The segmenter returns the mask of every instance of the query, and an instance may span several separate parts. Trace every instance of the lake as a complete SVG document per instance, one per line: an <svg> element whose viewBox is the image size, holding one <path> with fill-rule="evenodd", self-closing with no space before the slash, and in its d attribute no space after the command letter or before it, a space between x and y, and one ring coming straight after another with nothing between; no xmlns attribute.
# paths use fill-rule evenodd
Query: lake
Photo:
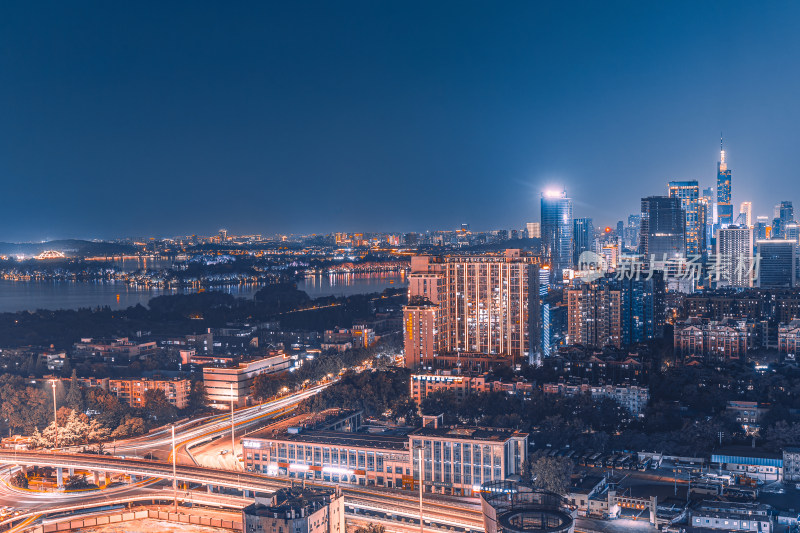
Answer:
<svg viewBox="0 0 800 533"><path fill-rule="evenodd" d="M11 312L41 309L74 309L90 307L107 306L113 309L122 309L139 304L146 305L151 298L166 294L175 294L179 292L193 292L197 289L168 290L130 286L124 283L107 282L27 281L0 280L0 312ZM349 274L310 276L298 282L298 288L305 291L313 298L332 295L337 296L377 292L392 287L406 287L406 280L403 273L370 273L368 274ZM229 293L235 296L251 298L260 287L259 285L232 285L212 289Z"/></svg>

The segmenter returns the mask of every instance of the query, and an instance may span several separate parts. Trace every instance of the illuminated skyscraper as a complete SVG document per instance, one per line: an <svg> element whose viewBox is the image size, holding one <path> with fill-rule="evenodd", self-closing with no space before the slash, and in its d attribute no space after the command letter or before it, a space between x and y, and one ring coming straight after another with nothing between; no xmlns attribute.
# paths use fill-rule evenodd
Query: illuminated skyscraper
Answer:
<svg viewBox="0 0 800 533"><path fill-rule="evenodd" d="M573 209L571 199L567 197L566 191L548 191L542 194L541 203L541 234L544 260L552 266L551 272L554 280L560 280L564 269L570 268L572 264L574 243L573 238Z"/></svg>
<svg viewBox="0 0 800 533"><path fill-rule="evenodd" d="M718 222L720 226L724 227L733 223L733 210L731 188L731 170L727 169L726 155L722 145L722 139L721 137L720 148L720 160L718 163L717 186L717 206Z"/></svg>
<svg viewBox="0 0 800 533"><path fill-rule="evenodd" d="M574 249L572 264L577 266L581 253L587 251L594 251L594 230L593 223L591 218L579 218L573 220L573 227Z"/></svg>
<svg viewBox="0 0 800 533"><path fill-rule="evenodd" d="M745 225L748 227L752 227L753 224L752 219L752 203L748 201L749 202L742 202L740 206L740 213L745 215Z"/></svg>
<svg viewBox="0 0 800 533"><path fill-rule="evenodd" d="M685 229L686 237L686 252L689 257L694 256L701 255L703 252L701 244L704 244L703 226L700 219L698 206L699 200L699 185L696 179L688 181L671 181L668 185L668 190L670 198L679 198L681 202L681 207L685 213L686 225Z"/></svg>

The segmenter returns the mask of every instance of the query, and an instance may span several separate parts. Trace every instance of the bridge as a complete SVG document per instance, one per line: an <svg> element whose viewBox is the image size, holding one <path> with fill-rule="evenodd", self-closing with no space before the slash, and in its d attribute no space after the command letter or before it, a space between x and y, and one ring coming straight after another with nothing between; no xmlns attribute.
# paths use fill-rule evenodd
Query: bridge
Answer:
<svg viewBox="0 0 800 533"><path fill-rule="evenodd" d="M80 454L0 450L0 463L47 466L59 469L72 468L93 471L122 473L127 475L172 479L172 464L167 462L89 454ZM397 525L418 523L419 501L415 493L396 489L373 487L340 485L345 497L348 518L363 519L369 516L372 521L393 522ZM288 485L289 479L246 472L241 472L203 467L181 465L176 467L175 475L178 481L212 487L222 487L242 491L246 496L258 492L271 492ZM423 507L426 529L433 531L446 531L452 528L462 531L483 531L483 520L479 504L465 499L438 495L426 495ZM310 486L329 488L335 484L319 482L305 482ZM97 503L88 502L75 508L97 507ZM161 499L172 490L158 492ZM153 499L152 495L143 499Z"/></svg>

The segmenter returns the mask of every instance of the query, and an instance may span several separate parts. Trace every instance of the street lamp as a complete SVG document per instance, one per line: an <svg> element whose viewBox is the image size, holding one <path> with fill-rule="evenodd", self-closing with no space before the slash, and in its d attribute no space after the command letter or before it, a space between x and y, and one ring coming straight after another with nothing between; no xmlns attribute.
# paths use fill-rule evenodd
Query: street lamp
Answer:
<svg viewBox="0 0 800 533"><path fill-rule="evenodd" d="M176 465L176 456L175 433L175 426L173 423L171 427L172 441L172 459L173 479L174 501L174 507L176 514L178 509L177 496L177 488Z"/></svg>
<svg viewBox="0 0 800 533"><path fill-rule="evenodd" d="M234 463L234 470L237 466L237 458L235 452L235 436L234 413L234 399L233 382L230 385L230 394L231 416L231 452L233 457Z"/></svg>
<svg viewBox="0 0 800 533"><path fill-rule="evenodd" d="M55 435L54 440L54 448L58 448L58 432L57 415L56 392L56 381L54 378L51 382L53 394L54 416Z"/></svg>
<svg viewBox="0 0 800 533"><path fill-rule="evenodd" d="M419 513L420 533L424 533L423 508L423 491L424 479L423 454L424 446L418 445L414 447L418 452L419 474Z"/></svg>

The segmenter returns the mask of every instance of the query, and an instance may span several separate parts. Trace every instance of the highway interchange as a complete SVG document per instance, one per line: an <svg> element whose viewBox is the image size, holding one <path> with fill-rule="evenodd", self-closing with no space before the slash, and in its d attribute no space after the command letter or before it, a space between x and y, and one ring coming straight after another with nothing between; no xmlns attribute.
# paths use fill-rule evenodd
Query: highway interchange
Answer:
<svg viewBox="0 0 800 533"><path fill-rule="evenodd" d="M45 510L78 504L86 509L105 505L120 498L171 497L172 463L172 432L169 426L140 437L105 444L105 450L113 455L76 454L66 451L52 452L0 451L0 462L7 465L48 466L135 475L140 481L103 490L80 493L61 492L37 493L13 488L0 482L0 504L26 511L20 518L30 517L23 526L34 523ZM230 447L230 443L210 447L211 453L202 455L203 445L217 439L224 444L231 431L231 414L219 414L175 425L177 476L179 482L214 487L217 492L222 487L229 492L246 490L248 495L258 492L270 492L287 485L286 479L245 472L236 458L237 451L220 456L218 447ZM348 516L386 524L418 526L419 503L415 493L400 490L344 485L344 490ZM427 495L423 510L427 531L483 531L483 525L478 501ZM234 422L237 439L244 432L293 409L298 403L323 389L328 385L319 385L273 401L235 411ZM200 462L193 456L192 450L200 451ZM6 466L5 476L17 467ZM206 464L215 468L204 467L197 464ZM178 495L183 499L188 493L182 493ZM151 455L155 460L142 459ZM310 485L327 485L315 482Z"/></svg>

